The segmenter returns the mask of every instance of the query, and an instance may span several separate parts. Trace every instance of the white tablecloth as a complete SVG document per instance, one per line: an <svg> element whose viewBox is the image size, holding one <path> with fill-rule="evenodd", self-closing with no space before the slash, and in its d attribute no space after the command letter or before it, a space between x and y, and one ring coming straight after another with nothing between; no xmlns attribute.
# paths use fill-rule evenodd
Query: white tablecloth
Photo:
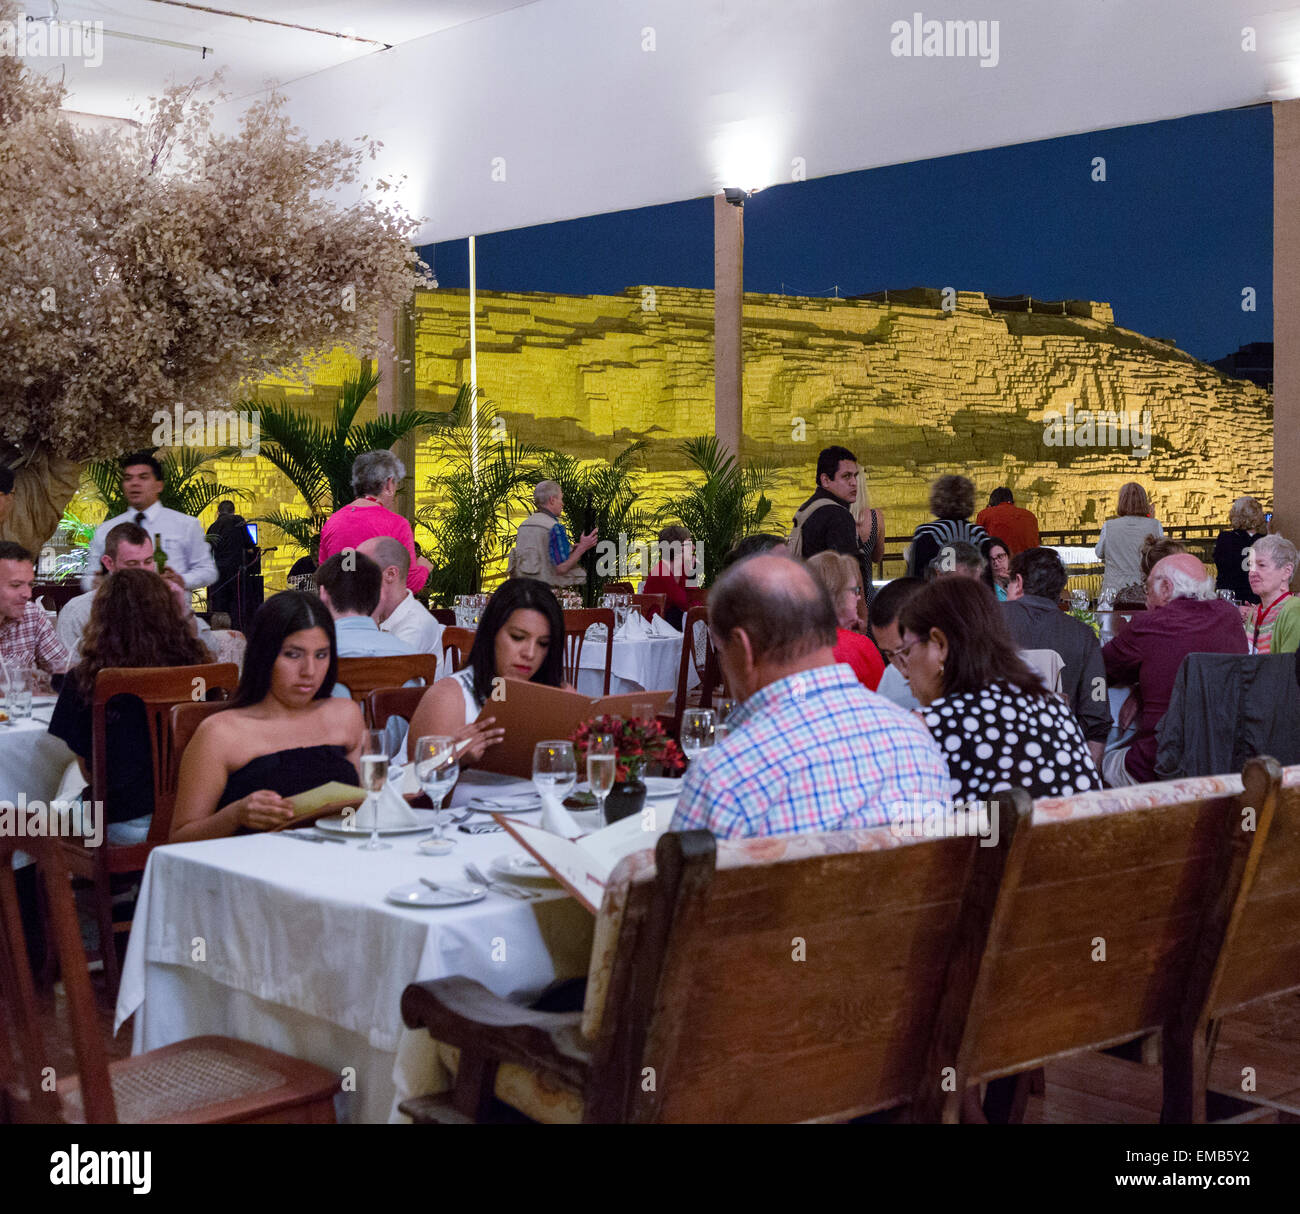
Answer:
<svg viewBox="0 0 1300 1214"><path fill-rule="evenodd" d="M20 795L25 795L27 805L34 801L50 802L58 794L61 780L69 765L75 762L75 757L64 742L48 733L48 723L54 700L39 699L34 706L34 718L0 724L0 801L18 805ZM15 857L15 866L29 861L24 857Z"/></svg>
<svg viewBox="0 0 1300 1214"><path fill-rule="evenodd" d="M616 635L611 666L610 695L630 694L639 691L675 691L681 657L682 640L680 634L675 637L661 637L626 639ZM606 650L606 640L589 638L584 641L576 690L594 698L603 694L603 678ZM696 687L699 682L692 663L688 673L688 689Z"/></svg>
<svg viewBox="0 0 1300 1214"><path fill-rule="evenodd" d="M470 836L450 828L458 843L451 857L426 857L415 849L422 835L389 837L393 849L369 854L354 844L312 844L258 835L155 848L145 872L119 993L115 1028L135 1012L133 1047L136 1053L196 1035L213 1032L255 1042L338 1071L346 1078L339 1119L357 1122L397 1120L396 1101L440 1086L428 1034L405 1031L399 1012L401 991L412 981L466 974L503 997L526 1001L555 979L585 974L590 951L593 917L555 886L544 899L524 903L491 891L484 902L443 909L406 909L383 901L387 890L423 876L463 882L466 859L486 869L494 856L519 849L506 833Z"/></svg>

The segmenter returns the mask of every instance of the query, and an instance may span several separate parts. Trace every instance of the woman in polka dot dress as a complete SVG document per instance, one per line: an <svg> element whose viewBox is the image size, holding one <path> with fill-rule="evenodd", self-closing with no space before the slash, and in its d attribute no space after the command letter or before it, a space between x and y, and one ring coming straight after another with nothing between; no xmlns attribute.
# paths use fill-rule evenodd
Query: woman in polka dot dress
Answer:
<svg viewBox="0 0 1300 1214"><path fill-rule="evenodd" d="M1061 698L1046 691L1039 679L1019 658L996 599L983 583L965 578L938 578L907 601L898 619L903 643L898 653L902 671L921 706L920 714L947 758L954 801L987 800L996 793L1018 785L1035 797L1062 796L1102 788L1102 781L1073 712Z"/></svg>

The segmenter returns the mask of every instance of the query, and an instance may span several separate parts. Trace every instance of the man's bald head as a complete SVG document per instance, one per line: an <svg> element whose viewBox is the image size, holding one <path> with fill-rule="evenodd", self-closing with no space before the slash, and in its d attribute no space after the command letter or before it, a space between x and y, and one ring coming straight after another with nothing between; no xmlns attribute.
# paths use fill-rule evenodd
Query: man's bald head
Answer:
<svg viewBox="0 0 1300 1214"><path fill-rule="evenodd" d="M404 545L395 539L385 536L369 538L358 546L358 551L374 560L383 569L396 566L403 581L407 578L410 567L410 555Z"/></svg>
<svg viewBox="0 0 1300 1214"><path fill-rule="evenodd" d="M1163 606L1177 598L1186 598L1196 600L1211 600L1216 596L1214 579L1209 576L1203 563L1190 553L1173 553L1159 561L1152 569L1147 581L1147 594L1149 605L1154 608Z"/></svg>
<svg viewBox="0 0 1300 1214"><path fill-rule="evenodd" d="M710 628L720 643L729 641L738 628L747 635L754 662L777 665L797 660L821 648L835 646L837 623L835 611L827 591L800 562L780 554L761 554L742 560L723 573L710 591L708 599Z"/></svg>

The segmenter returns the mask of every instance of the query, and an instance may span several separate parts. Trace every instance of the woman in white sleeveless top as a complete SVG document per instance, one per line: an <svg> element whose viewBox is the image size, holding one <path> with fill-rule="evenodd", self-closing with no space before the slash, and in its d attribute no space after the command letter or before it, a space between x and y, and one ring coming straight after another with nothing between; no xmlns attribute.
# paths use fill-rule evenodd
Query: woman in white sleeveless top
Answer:
<svg viewBox="0 0 1300 1214"><path fill-rule="evenodd" d="M410 723L408 746L422 736L444 735L473 741L461 754L461 764L480 762L487 748L500 742L505 733L491 716L478 721L480 711L491 696L497 679L512 678L563 687L564 621L558 602L548 585L534 579L513 578L497 588L484 611L465 669L432 685L420 701Z"/></svg>

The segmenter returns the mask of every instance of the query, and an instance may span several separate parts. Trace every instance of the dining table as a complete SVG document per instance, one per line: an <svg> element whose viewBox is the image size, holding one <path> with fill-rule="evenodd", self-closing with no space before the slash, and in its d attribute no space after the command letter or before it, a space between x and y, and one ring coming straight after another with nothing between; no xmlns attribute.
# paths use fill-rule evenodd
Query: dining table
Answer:
<svg viewBox="0 0 1300 1214"><path fill-rule="evenodd" d="M587 974L595 917L553 881L508 877L501 883L532 895L523 900L490 888L482 900L457 906L425 907L393 904L388 893L426 878L439 885L465 884L467 862L493 877L526 852L507 832L463 833L460 825L492 825L491 817L466 809L470 797L489 795L513 796L533 788L530 782L472 770L463 774L448 806L461 821L445 829L456 841L449 855L426 855L419 849L428 832L384 836L387 850L367 851L353 840L311 842L293 835L323 836L320 830L255 834L154 848L143 876L117 1001L114 1032L133 1016L132 1049L136 1053L204 1034L225 1035L272 1048L338 1072L343 1085L335 1107L340 1122L405 1122L397 1104L411 1096L446 1090L453 1081L427 1031L406 1029L399 1014L402 991L412 982L455 975L472 977L500 997L528 1003L555 981Z"/></svg>
<svg viewBox="0 0 1300 1214"><path fill-rule="evenodd" d="M642 691L676 691L683 641L683 633L658 616L646 624L638 612L632 612L623 627L615 630L609 695L631 694ZM603 679L607 641L604 625L597 625L589 629L580 655L576 690L595 698L604 694ZM692 662L688 670L688 691L699 685L699 679Z"/></svg>
<svg viewBox="0 0 1300 1214"><path fill-rule="evenodd" d="M56 700L55 696L35 696L33 700L31 717L17 719L10 717L0 725L0 804L18 805L39 802L47 804L57 798L70 765L75 764L75 757L64 741L48 733L49 722ZM14 858L15 868L30 862L28 858L19 852Z"/></svg>

